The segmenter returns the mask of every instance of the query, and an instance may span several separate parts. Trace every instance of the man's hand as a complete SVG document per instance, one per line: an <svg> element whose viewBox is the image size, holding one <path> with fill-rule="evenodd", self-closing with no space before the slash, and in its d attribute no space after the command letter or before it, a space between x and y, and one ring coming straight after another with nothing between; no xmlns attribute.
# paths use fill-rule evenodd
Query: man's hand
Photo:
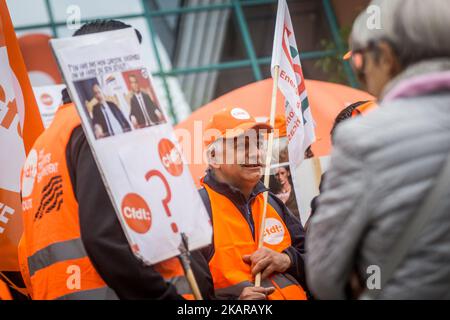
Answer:
<svg viewBox="0 0 450 320"><path fill-rule="evenodd" d="M105 135L101 126L102 125L96 124L94 126L94 133L97 139L102 138L105 136Z"/></svg>
<svg viewBox="0 0 450 320"><path fill-rule="evenodd" d="M158 118L159 118L159 122L163 122L165 120L163 114L159 111L161 110L156 109L155 112Z"/></svg>
<svg viewBox="0 0 450 320"><path fill-rule="evenodd" d="M280 253L265 247L257 250L251 255L243 255L243 261L251 266L252 275L254 276L261 272L262 272L262 279L265 279L275 272L282 273L286 271L290 267L292 263L290 257L284 253Z"/></svg>
<svg viewBox="0 0 450 320"><path fill-rule="evenodd" d="M130 119L132 124L135 129L139 129L139 125L135 116L133 115L131 115Z"/></svg>
<svg viewBox="0 0 450 320"><path fill-rule="evenodd" d="M244 288L240 296L239 295L239 300L266 300L268 296L274 292L276 288L272 287L267 288L261 287L248 287Z"/></svg>

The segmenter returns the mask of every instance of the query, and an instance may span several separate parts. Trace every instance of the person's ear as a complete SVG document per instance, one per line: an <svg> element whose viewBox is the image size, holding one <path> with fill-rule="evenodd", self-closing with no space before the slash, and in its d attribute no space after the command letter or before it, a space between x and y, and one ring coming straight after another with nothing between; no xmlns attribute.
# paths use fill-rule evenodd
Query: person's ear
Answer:
<svg viewBox="0 0 450 320"><path fill-rule="evenodd" d="M215 149L211 149L213 150L209 151L208 160L209 158L209 165L214 169L219 169L220 167L220 163L219 163L217 158L216 157L216 151Z"/></svg>
<svg viewBox="0 0 450 320"><path fill-rule="evenodd" d="M402 69L401 65L394 50L390 44L384 41L381 41L378 46L379 53L378 60L378 66L384 74L388 74L393 77L400 73Z"/></svg>

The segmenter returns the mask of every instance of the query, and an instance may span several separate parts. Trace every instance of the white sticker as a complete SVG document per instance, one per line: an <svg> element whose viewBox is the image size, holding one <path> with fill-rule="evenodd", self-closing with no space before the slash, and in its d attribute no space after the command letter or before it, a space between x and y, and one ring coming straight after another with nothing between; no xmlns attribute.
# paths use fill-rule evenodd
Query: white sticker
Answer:
<svg viewBox="0 0 450 320"><path fill-rule="evenodd" d="M241 108L233 108L231 111L231 115L236 119L241 120L245 120L250 119L250 114L245 110Z"/></svg>
<svg viewBox="0 0 450 320"><path fill-rule="evenodd" d="M285 229L280 221L274 218L267 218L266 220L264 234L264 242L271 245L275 245L280 244L283 240L285 232Z"/></svg>
<svg viewBox="0 0 450 320"><path fill-rule="evenodd" d="M22 190L22 197L26 197L30 196L33 190L35 180L37 172L37 165L38 157L37 153L35 149L32 149L29 154L24 165L23 171Z"/></svg>

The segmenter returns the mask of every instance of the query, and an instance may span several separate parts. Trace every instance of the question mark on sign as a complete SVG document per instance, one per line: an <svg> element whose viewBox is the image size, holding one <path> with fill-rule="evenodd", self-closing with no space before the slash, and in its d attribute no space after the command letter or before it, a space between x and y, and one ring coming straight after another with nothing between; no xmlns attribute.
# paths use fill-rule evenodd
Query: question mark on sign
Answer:
<svg viewBox="0 0 450 320"><path fill-rule="evenodd" d="M146 181L149 181L151 178L156 177L160 179L163 183L165 187L166 191L166 196L162 201L163 206L167 216L171 219L172 215L168 205L171 200L172 195L171 192L169 184L167 180L163 174L159 171L155 170L150 170L145 176ZM172 221L171 226L172 230L174 233L178 233L178 227L176 223Z"/></svg>

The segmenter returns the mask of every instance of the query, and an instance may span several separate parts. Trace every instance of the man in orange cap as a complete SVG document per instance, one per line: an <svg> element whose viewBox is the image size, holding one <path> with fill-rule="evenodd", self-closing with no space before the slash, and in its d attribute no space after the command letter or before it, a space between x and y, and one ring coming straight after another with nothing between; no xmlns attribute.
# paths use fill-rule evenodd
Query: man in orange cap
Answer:
<svg viewBox="0 0 450 320"><path fill-rule="evenodd" d="M213 279L216 298L236 299L244 288L254 286L254 278L258 273L262 273L262 288L275 287L274 293L259 291L261 298L276 299L306 299L303 261L304 247L304 231L299 221L292 216L282 201L269 193L264 232L264 247L258 250L258 240L264 205L264 192L268 190L260 181L263 169L264 153L263 143L265 134L273 129L265 123L258 123L245 109L233 107L224 109L214 114L207 127L207 152L209 168L202 182L203 188L200 193L211 218L213 226L213 244L202 251L208 261Z"/></svg>

